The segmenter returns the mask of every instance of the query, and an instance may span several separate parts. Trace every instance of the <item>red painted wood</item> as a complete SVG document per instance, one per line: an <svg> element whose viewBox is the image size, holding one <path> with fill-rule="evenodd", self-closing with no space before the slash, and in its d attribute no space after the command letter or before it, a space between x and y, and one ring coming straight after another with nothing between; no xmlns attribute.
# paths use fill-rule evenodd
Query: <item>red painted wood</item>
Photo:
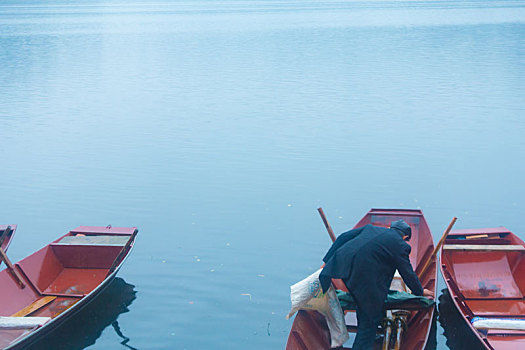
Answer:
<svg viewBox="0 0 525 350"><path fill-rule="evenodd" d="M315 311L300 310L295 317L292 329L290 332L289 339L286 348L288 350L293 350L330 349L330 333L324 316Z"/></svg>
<svg viewBox="0 0 525 350"><path fill-rule="evenodd" d="M71 233L96 234L122 234L131 235L137 227L111 227L89 226L80 226L71 231Z"/></svg>
<svg viewBox="0 0 525 350"><path fill-rule="evenodd" d="M504 227L496 227L494 228L470 229L455 229L451 231L451 235L461 235L468 234L472 235L483 234L506 233L510 233L510 231Z"/></svg>
<svg viewBox="0 0 525 350"><path fill-rule="evenodd" d="M131 250L127 250L123 256L117 257L122 249L121 245L112 245L96 244L92 245L54 244L64 237L78 234L87 235L107 234L131 235L137 228L113 228L84 226L72 231L15 264L29 288L20 289L9 275L7 270L0 271L0 316L9 316L28 306L45 295L56 295L56 299L31 315L52 317L52 321L39 328L24 331L0 330L0 349L19 349L23 348L40 336L67 319L97 295L114 277L115 273L108 275L108 271L115 261L119 267Z"/></svg>
<svg viewBox="0 0 525 350"><path fill-rule="evenodd" d="M516 318L525 319L525 303L523 299L525 291L525 254L521 251L495 251L486 250L472 251L442 250L441 255L441 271L450 294L456 307L471 330L486 349L507 350L525 348L525 332L497 330L490 330L487 335L477 330L472 326L470 321L473 317ZM503 227L492 228L457 230L446 240L445 244L466 244L487 245L508 244L525 246L523 241L507 229ZM487 234L488 238L466 239L469 235L478 234Z"/></svg>

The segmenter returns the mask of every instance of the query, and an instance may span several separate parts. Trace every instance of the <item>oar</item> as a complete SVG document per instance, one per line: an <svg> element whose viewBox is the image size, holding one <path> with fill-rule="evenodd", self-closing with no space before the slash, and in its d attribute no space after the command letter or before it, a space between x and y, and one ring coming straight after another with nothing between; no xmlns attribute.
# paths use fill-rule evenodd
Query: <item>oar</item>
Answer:
<svg viewBox="0 0 525 350"><path fill-rule="evenodd" d="M0 234L0 247L1 247L3 243L10 233L11 231L11 226L8 225L4 231Z"/></svg>
<svg viewBox="0 0 525 350"><path fill-rule="evenodd" d="M6 265L8 270L13 278L17 283L21 289L25 288L25 285L22 278L9 259L1 246L0 247L0 261L4 261ZM12 227L8 226L4 232L4 236L6 236L6 231L8 235Z"/></svg>
<svg viewBox="0 0 525 350"><path fill-rule="evenodd" d="M336 239L336 237L329 223L328 222L326 217L322 208L321 207L317 209L320 214L321 217L330 237L333 243Z"/></svg>
<svg viewBox="0 0 525 350"><path fill-rule="evenodd" d="M5 229L0 235L0 248L1 248L3 243L8 235L9 235L11 230L11 226L8 225ZM0 266L2 262L2 261L0 258Z"/></svg>
<svg viewBox="0 0 525 350"><path fill-rule="evenodd" d="M443 244L446 238L451 230L457 219L457 217L454 217L443 234L443 235L438 243L434 249L431 255L428 259L420 272L418 277L421 279L424 274L431 263L433 258L437 253Z"/></svg>

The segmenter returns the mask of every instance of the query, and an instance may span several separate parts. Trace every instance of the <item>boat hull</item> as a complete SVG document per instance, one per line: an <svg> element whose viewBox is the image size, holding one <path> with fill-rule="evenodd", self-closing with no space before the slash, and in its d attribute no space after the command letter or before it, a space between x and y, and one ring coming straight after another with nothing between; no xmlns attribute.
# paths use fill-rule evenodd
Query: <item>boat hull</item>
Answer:
<svg viewBox="0 0 525 350"><path fill-rule="evenodd" d="M387 227L394 221L401 219L405 220L412 228L412 238L409 243L412 248L410 259L416 273L422 270L424 264L432 254L434 248L433 239L430 230L421 210L377 209L372 209L353 227L355 228L370 224L378 226ZM286 347L287 350L319 350L330 349L330 335L324 317L315 311L302 310L296 315L290 331ZM428 309L412 311L407 322L407 331L403 334L401 342L403 350L420 350L426 347L434 319L434 306ZM429 267L421 278L421 282L424 288L436 292L437 270L437 263L435 255L431 260ZM355 312L346 312L345 317L347 327L350 332L356 332L357 326ZM336 288L346 291L346 287L341 280L332 280ZM379 343L375 349L381 348Z"/></svg>

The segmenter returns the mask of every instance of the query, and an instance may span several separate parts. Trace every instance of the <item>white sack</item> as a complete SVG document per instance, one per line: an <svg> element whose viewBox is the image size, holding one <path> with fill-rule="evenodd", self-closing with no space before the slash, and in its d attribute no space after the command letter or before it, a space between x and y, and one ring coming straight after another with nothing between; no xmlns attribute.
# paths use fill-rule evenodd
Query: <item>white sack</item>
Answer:
<svg viewBox="0 0 525 350"><path fill-rule="evenodd" d="M472 325L477 329L487 329L508 330L525 330L525 319L499 319L475 317L472 321Z"/></svg>
<svg viewBox="0 0 525 350"><path fill-rule="evenodd" d="M4 317L0 316L0 329L30 329L41 325L45 323L51 319L50 317Z"/></svg>
<svg viewBox="0 0 525 350"><path fill-rule="evenodd" d="M344 314L337 297L334 287L330 286L329 290L323 294L319 279L319 275L322 269L320 269L303 280L291 286L291 302L292 306L290 312L286 317L289 318L299 310L303 309L308 310L315 310L325 316L331 337L331 347L333 348L342 346L349 338L344 318Z"/></svg>

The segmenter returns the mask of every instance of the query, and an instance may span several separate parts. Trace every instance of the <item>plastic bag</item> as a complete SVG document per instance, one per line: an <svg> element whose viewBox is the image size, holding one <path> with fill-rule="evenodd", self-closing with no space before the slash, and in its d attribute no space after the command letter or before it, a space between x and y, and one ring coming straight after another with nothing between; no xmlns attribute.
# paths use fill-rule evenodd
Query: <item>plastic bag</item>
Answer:
<svg viewBox="0 0 525 350"><path fill-rule="evenodd" d="M299 310L303 309L308 310L315 310L325 316L330 333L331 339L331 347L333 348L342 346L349 338L348 332L345 324L344 315L335 291L334 287L330 286L329 290L323 294L319 279L319 275L322 269L320 269L303 280L291 286L291 302L292 306L290 312L286 318L288 319L292 316Z"/></svg>

